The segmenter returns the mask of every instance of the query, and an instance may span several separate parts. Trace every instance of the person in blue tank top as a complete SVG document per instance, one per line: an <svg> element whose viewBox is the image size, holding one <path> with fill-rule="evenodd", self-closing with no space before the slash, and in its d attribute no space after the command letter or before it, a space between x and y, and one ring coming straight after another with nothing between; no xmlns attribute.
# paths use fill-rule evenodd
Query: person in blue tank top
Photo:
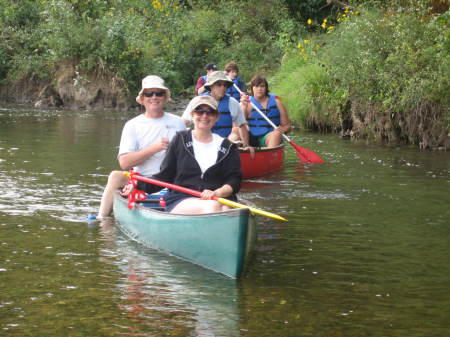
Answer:
<svg viewBox="0 0 450 337"><path fill-rule="evenodd" d="M249 143L249 135L245 116L238 101L226 94L227 88L231 85L232 81L227 77L223 71L217 71L210 74L207 81L204 86L208 91L201 95L209 95L218 101L218 110L221 114L213 127L212 132L229 139L233 142L241 141L244 147L248 147ZM187 125L191 122L191 114L192 108L189 103L182 116L183 119Z"/></svg>
<svg viewBox="0 0 450 337"><path fill-rule="evenodd" d="M282 141L282 134L289 133L291 126L287 111L280 98L273 94L269 93L269 88L268 83L265 77L258 75L252 78L250 85L250 90L251 96L241 98L241 104L242 108L247 118L250 136L250 145L257 147L272 147L280 145ZM251 102L277 126L276 130L264 119L257 110L253 108Z"/></svg>
<svg viewBox="0 0 450 337"><path fill-rule="evenodd" d="M239 77L238 78L239 70L239 69L236 63L237 62L232 61L226 64L224 69L225 73L242 92L246 92L246 86L243 80ZM235 85L231 85L227 90L227 94L234 98L238 101L240 101L241 96L239 92L234 86Z"/></svg>

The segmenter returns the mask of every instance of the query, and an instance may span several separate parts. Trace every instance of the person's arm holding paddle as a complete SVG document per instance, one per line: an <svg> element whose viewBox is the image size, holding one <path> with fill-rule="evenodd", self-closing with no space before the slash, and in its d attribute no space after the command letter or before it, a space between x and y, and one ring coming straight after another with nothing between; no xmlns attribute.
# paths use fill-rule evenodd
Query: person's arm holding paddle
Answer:
<svg viewBox="0 0 450 337"><path fill-rule="evenodd" d="M241 95L240 104L242 110L246 118L248 118L250 115L251 111L250 96L243 92Z"/></svg>
<svg viewBox="0 0 450 337"><path fill-rule="evenodd" d="M278 95L276 98L277 105L280 112L280 124L276 130L283 134L288 134L291 129L291 123L286 108L282 102L280 97Z"/></svg>
<svg viewBox="0 0 450 337"><path fill-rule="evenodd" d="M201 199L206 200L211 200L215 197L220 198L225 198L232 194L233 193L233 189L230 185L226 184L221 187L215 190L210 190L206 189L201 192Z"/></svg>
<svg viewBox="0 0 450 337"><path fill-rule="evenodd" d="M269 133L268 137L267 138L267 143L272 145L275 144L281 144L282 140L282 136L283 134L287 134L291 129L291 123L289 119L286 107L285 107L280 98L280 97L276 96L275 100L280 114L280 124L273 132Z"/></svg>

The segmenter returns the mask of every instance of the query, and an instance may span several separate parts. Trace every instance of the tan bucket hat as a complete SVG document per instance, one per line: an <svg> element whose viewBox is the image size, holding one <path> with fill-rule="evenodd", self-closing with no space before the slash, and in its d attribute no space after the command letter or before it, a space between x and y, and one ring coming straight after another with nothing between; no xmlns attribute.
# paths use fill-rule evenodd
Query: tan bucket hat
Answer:
<svg viewBox="0 0 450 337"><path fill-rule="evenodd" d="M142 81L142 87L137 97L136 98L137 103L141 104L142 106L141 96L145 89L150 89L152 88L161 89L165 90L166 94L166 102L170 100L170 91L164 84L164 80L158 76L154 75L150 75L145 77Z"/></svg>
<svg viewBox="0 0 450 337"><path fill-rule="evenodd" d="M191 112L201 105L207 105L216 111L218 111L218 101L211 96L207 95L203 95L201 96L197 96L192 99L190 103L189 103L192 109L192 111Z"/></svg>
<svg viewBox="0 0 450 337"><path fill-rule="evenodd" d="M219 81L223 81L228 83L228 87L232 85L233 84L233 80L232 82L223 71L216 71L208 75L207 81L204 85L204 87L208 90L210 90L210 88L215 82Z"/></svg>

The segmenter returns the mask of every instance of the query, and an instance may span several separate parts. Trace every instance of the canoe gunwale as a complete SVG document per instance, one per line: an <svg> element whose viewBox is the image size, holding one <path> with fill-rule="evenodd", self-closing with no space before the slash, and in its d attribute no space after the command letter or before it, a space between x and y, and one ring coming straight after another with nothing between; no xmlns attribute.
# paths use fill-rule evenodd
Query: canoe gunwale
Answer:
<svg viewBox="0 0 450 337"><path fill-rule="evenodd" d="M200 218L208 218L212 216L221 216L219 217L228 216L232 217L237 216L243 216L248 209L246 208L234 208L225 211L212 213L190 214L183 214L166 212L159 209L155 209L151 207L147 207L140 203L136 203L134 207L141 211L156 214L163 216L167 216L167 218L175 218L173 219L182 218L193 218L191 219ZM119 191L116 192L117 199L119 199L124 203L128 203L127 199L119 195Z"/></svg>
<svg viewBox="0 0 450 337"><path fill-rule="evenodd" d="M269 152L277 150L281 148L284 148L285 146L284 144L280 144L280 145L273 147L254 147L256 153L257 152ZM250 149L238 148L239 152L244 153L250 153Z"/></svg>

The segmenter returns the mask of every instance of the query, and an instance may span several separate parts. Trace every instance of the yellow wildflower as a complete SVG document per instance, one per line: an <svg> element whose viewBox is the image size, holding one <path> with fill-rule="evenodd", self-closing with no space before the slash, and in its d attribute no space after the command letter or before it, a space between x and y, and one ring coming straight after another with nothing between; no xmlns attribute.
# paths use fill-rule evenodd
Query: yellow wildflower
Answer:
<svg viewBox="0 0 450 337"><path fill-rule="evenodd" d="M313 23L312 19L308 19L307 22L308 25L311 25Z"/></svg>
<svg viewBox="0 0 450 337"><path fill-rule="evenodd" d="M302 41L305 43L309 43L310 41L311 40L306 40L306 39Z"/></svg>

